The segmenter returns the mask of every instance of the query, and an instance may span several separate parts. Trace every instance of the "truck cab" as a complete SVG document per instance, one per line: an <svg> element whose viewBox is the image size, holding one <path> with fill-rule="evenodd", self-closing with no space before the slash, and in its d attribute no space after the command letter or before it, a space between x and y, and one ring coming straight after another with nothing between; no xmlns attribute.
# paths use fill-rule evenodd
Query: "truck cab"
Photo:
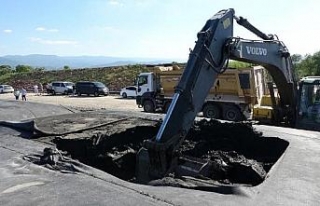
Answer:
<svg viewBox="0 0 320 206"><path fill-rule="evenodd" d="M148 72L144 73L140 73L137 80L137 90L136 103L139 107L143 107L145 111L150 112L154 112L155 110L154 102L149 100L145 100L144 98L150 98L152 99L155 94L156 86L156 80L155 76L153 72Z"/></svg>
<svg viewBox="0 0 320 206"><path fill-rule="evenodd" d="M141 96L140 97L145 93L148 92L153 92L155 88L155 77L153 73L151 72L147 72L143 73L140 73L138 77L137 84L138 88L137 92L137 96Z"/></svg>

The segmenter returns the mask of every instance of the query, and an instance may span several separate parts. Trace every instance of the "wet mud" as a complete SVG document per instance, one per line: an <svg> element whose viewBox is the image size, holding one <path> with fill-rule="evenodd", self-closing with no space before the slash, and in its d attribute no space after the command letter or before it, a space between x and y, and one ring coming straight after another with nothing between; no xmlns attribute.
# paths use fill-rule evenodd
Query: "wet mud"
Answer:
<svg viewBox="0 0 320 206"><path fill-rule="evenodd" d="M201 179L201 183L228 185L233 185L238 184L252 186L258 185L264 181L271 168L281 156L288 146L288 142L276 137L265 137L262 133L258 132L252 127L251 123L223 123L213 120L202 120L195 123L189 132L185 140L179 149L179 153L183 156L197 158L209 161L212 165L210 175ZM73 134L56 137L53 140L59 150L66 151L72 158L111 174L126 181L136 182L136 156L138 151L142 146L144 140L149 139L155 136L159 129L161 122L151 121L143 119L131 119L84 133ZM152 185L167 185L183 187L188 187L190 182L196 182L193 177L178 176L179 174L172 173L166 177L148 183Z"/></svg>

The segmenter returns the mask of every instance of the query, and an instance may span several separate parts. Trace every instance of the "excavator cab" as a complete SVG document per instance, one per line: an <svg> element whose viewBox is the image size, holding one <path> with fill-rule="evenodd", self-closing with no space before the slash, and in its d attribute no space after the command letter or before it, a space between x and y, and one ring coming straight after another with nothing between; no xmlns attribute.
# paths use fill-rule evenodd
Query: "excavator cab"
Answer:
<svg viewBox="0 0 320 206"><path fill-rule="evenodd" d="M301 79L299 85L298 106L299 110L296 122L296 127L302 129L310 129L318 131L320 131L320 76L309 76Z"/></svg>

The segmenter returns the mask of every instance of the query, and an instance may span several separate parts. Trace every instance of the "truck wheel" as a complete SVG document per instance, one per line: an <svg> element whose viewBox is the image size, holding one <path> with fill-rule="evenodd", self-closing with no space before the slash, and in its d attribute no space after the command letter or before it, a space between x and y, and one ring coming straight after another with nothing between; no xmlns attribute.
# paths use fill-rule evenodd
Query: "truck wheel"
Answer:
<svg viewBox="0 0 320 206"><path fill-rule="evenodd" d="M55 95L56 95L56 94L55 90L52 90L52 94Z"/></svg>
<svg viewBox="0 0 320 206"><path fill-rule="evenodd" d="M95 98L96 97L100 96L99 95L99 94L96 90L94 93Z"/></svg>
<svg viewBox="0 0 320 206"><path fill-rule="evenodd" d="M205 106L203 110L203 116L207 118L211 118L218 119L221 117L221 113L220 108L216 105L212 104L209 104L205 105Z"/></svg>
<svg viewBox="0 0 320 206"><path fill-rule="evenodd" d="M152 101L150 100L146 100L145 102L144 100L143 107L145 112L152 113L155 111L154 105Z"/></svg>
<svg viewBox="0 0 320 206"><path fill-rule="evenodd" d="M81 93L79 92L76 93L78 94L76 95L81 96Z"/></svg>
<svg viewBox="0 0 320 206"><path fill-rule="evenodd" d="M235 106L225 106L227 107L223 108L224 112L223 110L223 118L224 120L233 121L240 121L242 120L242 116L240 110Z"/></svg>
<svg viewBox="0 0 320 206"><path fill-rule="evenodd" d="M124 92L123 94L122 92L122 97L125 98L127 98L127 94Z"/></svg>

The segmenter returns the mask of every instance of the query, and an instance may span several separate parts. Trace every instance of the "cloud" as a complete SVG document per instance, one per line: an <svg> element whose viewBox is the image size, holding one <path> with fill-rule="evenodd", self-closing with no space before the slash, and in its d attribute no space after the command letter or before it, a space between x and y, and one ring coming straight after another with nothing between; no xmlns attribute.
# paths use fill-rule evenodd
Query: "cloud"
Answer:
<svg viewBox="0 0 320 206"><path fill-rule="evenodd" d="M14 32L10 29L6 29L2 31L5 33L10 33Z"/></svg>
<svg viewBox="0 0 320 206"><path fill-rule="evenodd" d="M123 6L124 4L118 0L109 0L109 2L107 2L111 5L116 6Z"/></svg>
<svg viewBox="0 0 320 206"><path fill-rule="evenodd" d="M41 31L53 32L57 32L60 30L56 29L51 29L53 28L49 29L44 27L38 27L34 30L38 31L43 32Z"/></svg>
<svg viewBox="0 0 320 206"><path fill-rule="evenodd" d="M43 27L38 27L34 30L39 31L44 31L47 30Z"/></svg>
<svg viewBox="0 0 320 206"><path fill-rule="evenodd" d="M32 37L31 39L30 37L30 41L42 44L49 45L77 45L78 43L77 41L63 40L51 40L39 38Z"/></svg>

